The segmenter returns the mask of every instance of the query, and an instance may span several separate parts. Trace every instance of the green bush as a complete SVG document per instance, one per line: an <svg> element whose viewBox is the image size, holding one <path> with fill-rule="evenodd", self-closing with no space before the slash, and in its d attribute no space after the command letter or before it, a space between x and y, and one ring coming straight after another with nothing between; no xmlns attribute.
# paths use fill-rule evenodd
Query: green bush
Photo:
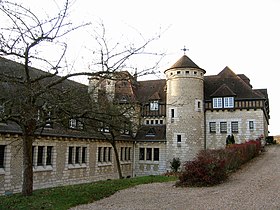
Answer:
<svg viewBox="0 0 280 210"><path fill-rule="evenodd" d="M175 173L178 172L179 169L181 165L181 162L179 158L173 158L173 159L170 163L170 167L173 173L174 171Z"/></svg>

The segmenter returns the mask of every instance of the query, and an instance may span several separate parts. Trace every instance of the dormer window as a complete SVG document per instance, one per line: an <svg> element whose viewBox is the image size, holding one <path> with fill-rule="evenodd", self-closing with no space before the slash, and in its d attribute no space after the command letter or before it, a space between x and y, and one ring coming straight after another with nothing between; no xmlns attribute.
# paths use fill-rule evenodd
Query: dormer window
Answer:
<svg viewBox="0 0 280 210"><path fill-rule="evenodd" d="M153 111L159 110L159 102L157 101L151 101L150 104L150 110Z"/></svg>
<svg viewBox="0 0 280 210"><path fill-rule="evenodd" d="M222 108L222 98L213 98L213 108Z"/></svg>
<svg viewBox="0 0 280 210"><path fill-rule="evenodd" d="M69 128L74 129L82 130L83 128L83 123L79 121L76 119L73 118L69 120Z"/></svg>
<svg viewBox="0 0 280 210"><path fill-rule="evenodd" d="M224 108L233 108L234 106L234 97L225 97L224 100Z"/></svg>
<svg viewBox="0 0 280 210"><path fill-rule="evenodd" d="M213 108L234 108L234 97L220 97L218 98L213 98Z"/></svg>

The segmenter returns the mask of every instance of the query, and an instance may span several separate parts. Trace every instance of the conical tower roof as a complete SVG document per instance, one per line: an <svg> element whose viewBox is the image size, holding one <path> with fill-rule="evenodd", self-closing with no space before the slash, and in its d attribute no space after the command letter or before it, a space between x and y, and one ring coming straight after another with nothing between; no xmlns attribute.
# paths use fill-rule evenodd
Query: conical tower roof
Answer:
<svg viewBox="0 0 280 210"><path fill-rule="evenodd" d="M205 74L207 72L203 69L202 69L191 60L188 56L184 55L179 59L179 60L168 69L166 71L171 69L186 68L194 68L199 69L204 71Z"/></svg>

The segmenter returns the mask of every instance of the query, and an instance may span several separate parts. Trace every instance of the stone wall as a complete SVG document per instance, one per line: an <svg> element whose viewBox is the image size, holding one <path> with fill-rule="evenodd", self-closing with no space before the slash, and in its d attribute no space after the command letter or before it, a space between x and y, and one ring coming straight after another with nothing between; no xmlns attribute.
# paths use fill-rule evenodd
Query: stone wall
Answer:
<svg viewBox="0 0 280 210"><path fill-rule="evenodd" d="M134 159L135 161L134 176L155 175L159 175L162 174L166 172L166 142L137 142L135 145L135 154ZM147 148L149 148L152 153L151 154L151 159L147 158ZM159 158L155 160L155 148L158 149L159 153ZM144 154L143 158L140 158L140 147L144 153Z"/></svg>
<svg viewBox="0 0 280 210"><path fill-rule="evenodd" d="M211 110L206 111L206 147L210 149L224 148L226 144L226 140L227 136L233 134L235 139L235 143L243 143L248 140L254 140L261 136L268 136L268 126L262 109L237 109L235 110L219 110L209 111ZM220 122L227 122L227 130L225 133L221 133ZM231 122L238 122L238 132L232 132ZM210 132L210 122L216 122L216 127L215 132ZM253 122L253 128L249 128L249 121Z"/></svg>
<svg viewBox="0 0 280 210"><path fill-rule="evenodd" d="M111 145L108 142L89 139L66 138L52 137L38 137L33 144L33 161L34 183L34 189L53 187L57 186L92 182L99 180L113 179L118 178L118 174L114 152ZM0 194L10 194L20 192L22 185L22 139L20 135L0 134L0 145L5 145L4 162L4 168L0 168ZM117 143L117 147L119 154L126 158L121 160L121 164L122 172L124 177L132 177L133 149L132 151L133 143L129 141L124 142L121 141ZM106 155L101 154L102 159L98 160L98 151L104 151L105 146ZM72 149L72 163L69 163L70 146ZM46 150L51 150L51 164L46 156L50 155ZM123 151L130 152L130 158L125 155ZM109 154L110 149L110 158L108 158ZM97 148L102 148L101 150Z"/></svg>

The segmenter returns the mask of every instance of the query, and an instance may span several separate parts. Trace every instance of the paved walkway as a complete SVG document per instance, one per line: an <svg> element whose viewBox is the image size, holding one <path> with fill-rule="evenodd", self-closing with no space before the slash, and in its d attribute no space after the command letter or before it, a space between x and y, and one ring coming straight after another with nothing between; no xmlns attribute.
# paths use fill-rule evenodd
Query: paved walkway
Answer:
<svg viewBox="0 0 280 210"><path fill-rule="evenodd" d="M224 210L228 209L231 210L249 209L256 210L280 210L280 145L266 147L266 151L247 164L239 171L231 175L230 179L225 183L214 187L192 188L175 188L173 182L165 183L158 183L142 185L132 188L120 191L109 197L91 204L79 206L72 209L125 210L156 210L160 209L173 210L205 210L203 209Z"/></svg>

